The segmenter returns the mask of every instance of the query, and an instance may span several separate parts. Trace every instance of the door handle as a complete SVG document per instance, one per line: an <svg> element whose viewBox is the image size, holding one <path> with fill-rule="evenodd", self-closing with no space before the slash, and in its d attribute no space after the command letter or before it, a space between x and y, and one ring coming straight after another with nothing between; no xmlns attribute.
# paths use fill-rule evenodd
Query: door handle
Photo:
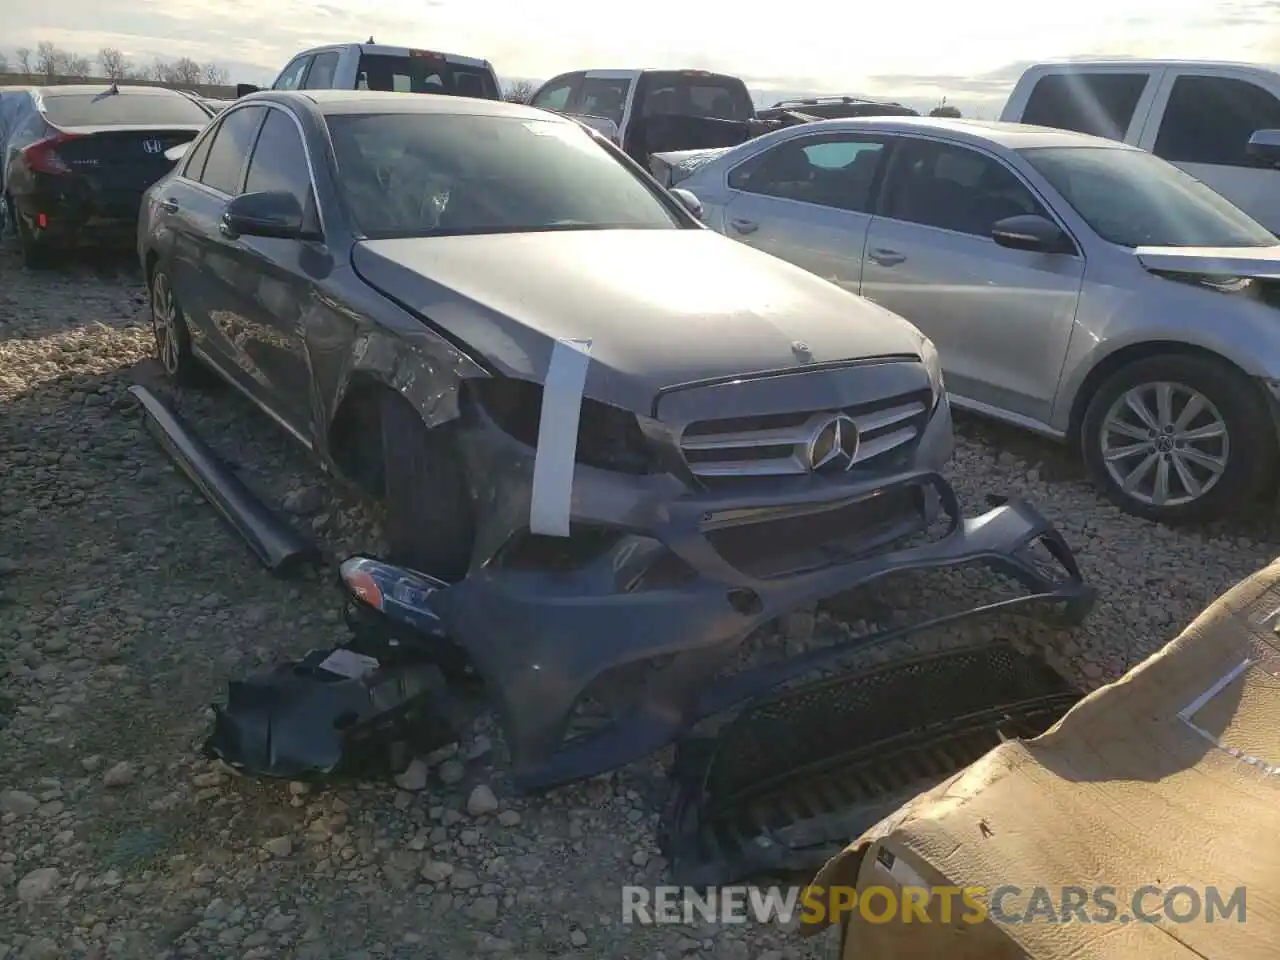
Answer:
<svg viewBox="0 0 1280 960"><path fill-rule="evenodd" d="M160 202L161 208L168 213L176 213L179 209L179 204L174 198L166 198Z"/></svg>
<svg viewBox="0 0 1280 960"><path fill-rule="evenodd" d="M755 232L758 228L758 224L750 220L739 218L730 219L730 226L737 232L743 234L749 234Z"/></svg>
<svg viewBox="0 0 1280 960"><path fill-rule="evenodd" d="M903 263L908 257L894 250L883 248L877 248L869 251L868 258L877 264L885 267L894 266Z"/></svg>

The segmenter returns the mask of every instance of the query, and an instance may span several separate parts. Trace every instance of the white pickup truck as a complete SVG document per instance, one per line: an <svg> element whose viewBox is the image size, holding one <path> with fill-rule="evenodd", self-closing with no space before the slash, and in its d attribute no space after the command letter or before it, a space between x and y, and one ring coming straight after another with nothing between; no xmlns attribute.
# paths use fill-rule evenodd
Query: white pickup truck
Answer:
<svg viewBox="0 0 1280 960"><path fill-rule="evenodd" d="M497 76L488 61L454 54L375 44L369 43L333 44L302 51L289 61L270 87L276 90L321 89L371 90L444 94L484 99L501 99L501 90ZM261 89L251 84L237 84L237 97Z"/></svg>
<svg viewBox="0 0 1280 960"><path fill-rule="evenodd" d="M1172 163L1216 190L1273 232L1280 235L1280 169L1249 151L1250 140L1260 131L1274 131L1258 140L1280 143L1280 83L1280 72L1256 65L1200 61L1121 61L1082 61L1033 65L1023 73L1003 110L1000 120L1061 128L1120 140L1147 150Z"/></svg>

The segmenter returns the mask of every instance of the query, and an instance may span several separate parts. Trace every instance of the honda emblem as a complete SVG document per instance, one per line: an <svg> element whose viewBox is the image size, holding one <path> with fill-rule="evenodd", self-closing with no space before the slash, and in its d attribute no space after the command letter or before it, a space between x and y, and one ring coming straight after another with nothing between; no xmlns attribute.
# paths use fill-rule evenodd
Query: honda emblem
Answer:
<svg viewBox="0 0 1280 960"><path fill-rule="evenodd" d="M146 153L151 154L159 154L163 152L163 143L157 139L148 139L143 142L143 148Z"/></svg>

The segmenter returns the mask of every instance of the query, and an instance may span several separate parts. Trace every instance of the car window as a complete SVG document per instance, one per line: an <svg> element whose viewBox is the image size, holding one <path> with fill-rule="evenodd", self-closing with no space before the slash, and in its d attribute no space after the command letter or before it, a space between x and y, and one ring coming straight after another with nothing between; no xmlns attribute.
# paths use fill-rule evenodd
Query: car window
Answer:
<svg viewBox="0 0 1280 960"><path fill-rule="evenodd" d="M232 196L239 195L246 160L266 108L258 106L246 106L227 114L216 132L201 176L200 181L211 188Z"/></svg>
<svg viewBox="0 0 1280 960"><path fill-rule="evenodd" d="M183 176L197 181L201 178L210 149L212 143L217 134L216 127L194 147L188 153L184 161Z"/></svg>
<svg viewBox="0 0 1280 960"><path fill-rule="evenodd" d="M1230 78L1195 76L1180 76L1174 82L1153 150L1156 155L1168 161L1243 166L1251 165L1246 154L1248 140L1258 130L1280 128L1280 100L1254 83Z"/></svg>
<svg viewBox="0 0 1280 960"><path fill-rule="evenodd" d="M888 218L989 238L992 226L998 221L1016 215L1033 214L1048 217L1048 213L1023 182L1003 163L992 157L964 147L923 140L905 140L901 147L886 191L882 213Z"/></svg>
<svg viewBox="0 0 1280 960"><path fill-rule="evenodd" d="M574 112L609 119L616 125L621 125L626 102L632 82L627 79L608 79L587 77L582 82L577 103L574 107Z"/></svg>
<svg viewBox="0 0 1280 960"><path fill-rule="evenodd" d="M746 192L858 212L869 211L872 184L884 153L884 143L866 136L847 134L836 134L785 141L750 159L729 174L729 187Z"/></svg>
<svg viewBox="0 0 1280 960"><path fill-rule="evenodd" d="M571 76L553 85L543 87L535 96L531 102L532 106L542 109L561 111L565 110L575 85L577 77Z"/></svg>
<svg viewBox="0 0 1280 960"><path fill-rule="evenodd" d="M327 118L337 160L339 185L361 230L370 237L416 236L596 229L675 229L685 224L655 189L649 187L575 122L503 116L416 113L406 114L334 115Z"/></svg>
<svg viewBox="0 0 1280 960"><path fill-rule="evenodd" d="M449 62L438 54L414 53L404 56L366 53L361 55L357 69L357 88L380 91L442 94L487 99L498 99L500 95L493 73L483 68Z"/></svg>
<svg viewBox="0 0 1280 960"><path fill-rule="evenodd" d="M754 116L754 107L745 84L739 78L710 74L700 71L652 71L642 75L641 115L646 117L654 115L675 115L734 121L748 121Z"/></svg>
<svg viewBox="0 0 1280 960"><path fill-rule="evenodd" d="M280 90L295 90L300 87L307 67L312 57L304 55L297 58L288 65L273 85L273 89Z"/></svg>
<svg viewBox="0 0 1280 960"><path fill-rule="evenodd" d="M335 51L316 54L310 71L307 75L304 86L305 89L332 89L334 84L334 77L339 61L339 53Z"/></svg>
<svg viewBox="0 0 1280 960"><path fill-rule="evenodd" d="M1275 236L1216 192L1169 163L1143 150L1100 147L1023 149L1022 155L1102 239L1127 247L1158 246L1254 247L1275 245Z"/></svg>
<svg viewBox="0 0 1280 960"><path fill-rule="evenodd" d="M60 93L43 95L42 99L45 116L54 125L63 128L118 125L204 125L210 121L210 114L192 99L174 92L154 93L123 92L111 94L104 90L98 92L70 94Z"/></svg>
<svg viewBox="0 0 1280 960"><path fill-rule="evenodd" d="M244 192L283 191L293 194L305 211L310 200L311 184L306 154L297 127L282 109L268 109L249 163Z"/></svg>
<svg viewBox="0 0 1280 960"><path fill-rule="evenodd" d="M1051 127L1119 140L1123 140L1129 127L1138 102L1149 80L1148 73L1102 73L1070 72L1045 75L1035 83L1021 118L1022 123Z"/></svg>

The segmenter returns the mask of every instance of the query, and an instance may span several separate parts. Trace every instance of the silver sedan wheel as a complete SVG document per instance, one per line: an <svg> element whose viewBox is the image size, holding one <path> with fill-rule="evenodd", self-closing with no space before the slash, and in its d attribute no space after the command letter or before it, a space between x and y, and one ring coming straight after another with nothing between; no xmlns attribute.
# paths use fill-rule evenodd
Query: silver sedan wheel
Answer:
<svg viewBox="0 0 1280 960"><path fill-rule="evenodd" d="M164 273L157 273L153 279L151 304L152 322L158 358L167 373L171 375L177 375L180 359L177 324L178 324L176 305L167 277Z"/></svg>
<svg viewBox="0 0 1280 960"><path fill-rule="evenodd" d="M1214 404L1198 391L1179 383L1153 382L1134 386L1115 400L1102 422L1100 440L1102 457L1109 476L1126 495L1139 502L1156 507L1176 507L1202 498L1219 482L1227 467L1230 450L1226 421Z"/></svg>

